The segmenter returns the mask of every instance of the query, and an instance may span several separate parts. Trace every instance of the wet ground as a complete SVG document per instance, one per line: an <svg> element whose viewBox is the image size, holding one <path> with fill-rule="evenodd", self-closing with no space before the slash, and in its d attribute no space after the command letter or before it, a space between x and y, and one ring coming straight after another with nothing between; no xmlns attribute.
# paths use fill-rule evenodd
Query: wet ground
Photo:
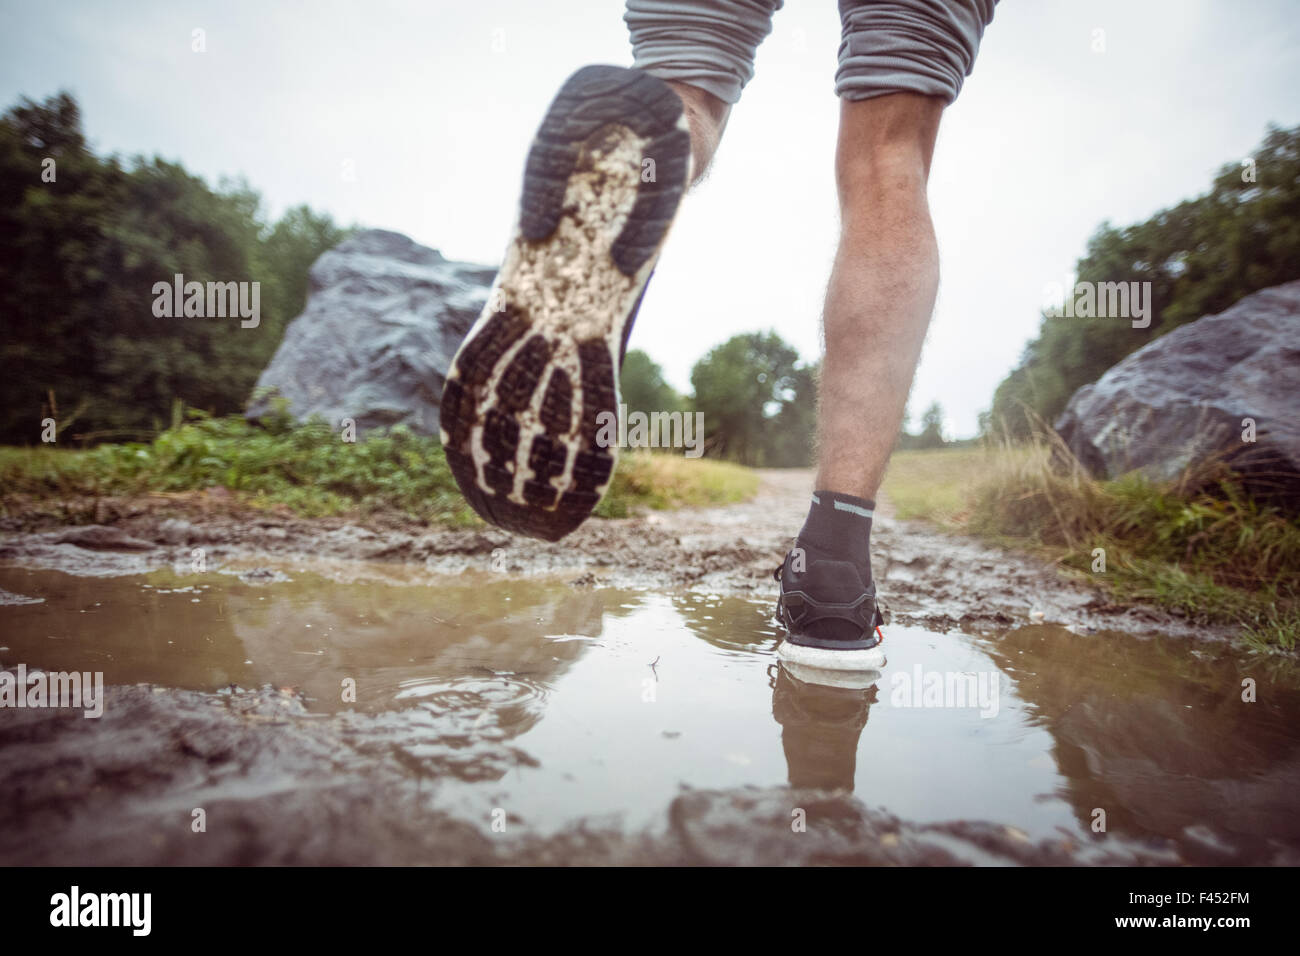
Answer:
<svg viewBox="0 0 1300 956"><path fill-rule="evenodd" d="M753 504L589 525L560 547L482 531L438 531L190 511L108 514L92 529L39 528L7 534L0 549L0 667L103 673L104 716L54 707L0 710L0 863L1216 863L1300 863L1300 823L1293 812L1300 779L1300 687L1291 668L1267 663L1153 612L1113 609L1083 584L1063 582L1049 569L882 517L873 538L891 614L883 672L841 687L785 670L777 660L770 574L802 505L804 473L769 473Z"/></svg>

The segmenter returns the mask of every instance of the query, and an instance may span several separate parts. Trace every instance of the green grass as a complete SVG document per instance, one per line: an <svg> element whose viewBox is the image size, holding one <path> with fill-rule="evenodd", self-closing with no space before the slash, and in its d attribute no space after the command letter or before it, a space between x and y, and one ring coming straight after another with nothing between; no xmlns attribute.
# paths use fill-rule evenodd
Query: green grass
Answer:
<svg viewBox="0 0 1300 956"><path fill-rule="evenodd" d="M758 486L758 476L751 470L738 464L702 459L688 459L671 455L638 452L622 455L609 491L595 511L601 517L624 517L636 508L669 509L687 506L714 506L741 502L753 496Z"/></svg>
<svg viewBox="0 0 1300 956"><path fill-rule="evenodd" d="M920 451L897 451L891 457L883 488L898 517L927 519L952 530L965 530L961 521L968 515L973 500L992 459L982 447Z"/></svg>
<svg viewBox="0 0 1300 956"><path fill-rule="evenodd" d="M1246 642L1260 649L1292 651L1300 634L1300 521L1244 495L1227 474L1209 465L1175 483L1160 485L1133 474L1111 482L1092 479L1058 442L1045 435L1030 444L895 454L883 490L901 517L924 518L950 530L973 534L994 542L1039 551L1105 587L1117 601L1146 601L1181 612L1191 620L1238 625ZM1106 572L1093 572L1096 548L1104 549Z"/></svg>
<svg viewBox="0 0 1300 956"><path fill-rule="evenodd" d="M254 506L284 505L308 517L393 511L429 524L475 524L479 522L461 498L436 438L420 436L400 427L349 443L320 421L296 425L281 417L263 429L235 416L215 420L192 412L190 421L174 425L151 442L105 445L79 451L52 447L0 448L0 504L7 515L22 507L23 501L190 491L219 486L236 493L241 501ZM625 516L643 508L664 508L738 501L753 495L758 479L745 468L724 463L636 453L624 455L615 478L596 514L607 517Z"/></svg>

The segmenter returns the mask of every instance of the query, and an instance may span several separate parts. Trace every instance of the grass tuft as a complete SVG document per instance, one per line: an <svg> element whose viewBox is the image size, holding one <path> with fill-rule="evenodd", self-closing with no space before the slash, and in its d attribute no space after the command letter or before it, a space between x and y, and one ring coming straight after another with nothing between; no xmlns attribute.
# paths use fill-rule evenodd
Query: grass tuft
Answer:
<svg viewBox="0 0 1300 956"><path fill-rule="evenodd" d="M102 445L88 449L0 447L0 506L8 516L22 499L97 497L200 490L220 486L236 493L243 502L255 506L284 505L307 517L394 511L428 524L481 524L460 496L437 439L418 435L401 426L346 443L321 420L296 425L285 416L273 417L264 428L236 416L213 418L191 410L188 421L179 421L150 442ZM739 501L753 495L758 480L749 470L735 465L661 455L627 454L596 514L607 517L624 516L642 508L665 508Z"/></svg>
<svg viewBox="0 0 1300 956"><path fill-rule="evenodd" d="M639 507L657 510L691 506L715 506L735 503L752 498L758 486L758 477L752 470L734 463L703 459L690 459L667 454L635 452L622 455L609 491L595 511L600 517L625 517Z"/></svg>
<svg viewBox="0 0 1300 956"><path fill-rule="evenodd" d="M1135 473L1110 482L1093 479L1053 433L1041 432L1033 442L925 452L896 453L883 489L901 517L926 518L950 530L973 534L1000 544L1039 550L1105 587L1118 600L1150 602L1180 612L1195 621L1237 624L1252 647L1292 650L1300 630L1300 521L1275 507L1251 499L1216 462L1208 462L1172 483L1159 485ZM1106 573L1093 572L1097 548L1104 549Z"/></svg>

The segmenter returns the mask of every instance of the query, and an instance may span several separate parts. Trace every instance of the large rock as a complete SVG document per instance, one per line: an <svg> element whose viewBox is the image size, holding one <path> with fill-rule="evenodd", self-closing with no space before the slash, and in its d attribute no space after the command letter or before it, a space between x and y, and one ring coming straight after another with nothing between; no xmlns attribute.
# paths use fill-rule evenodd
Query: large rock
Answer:
<svg viewBox="0 0 1300 956"><path fill-rule="evenodd" d="M321 256L310 270L310 292L303 313L290 323L279 349L258 380L248 417L259 418L270 409L270 399L277 394L289 401L288 411L299 421L318 415L337 428L345 417L354 420L359 432L401 423L422 434L438 434L441 391L453 354L485 303L495 268L454 262L398 233L371 229L358 234Z"/></svg>
<svg viewBox="0 0 1300 956"><path fill-rule="evenodd" d="M1247 486L1262 496L1300 503L1300 280L1251 294L1220 314L1207 316L1160 337L1114 366L1098 382L1079 388L1054 426L1080 461L1097 476L1111 478L1136 469L1156 480L1176 479L1187 467L1220 453L1247 481ZM1243 440L1247 417L1255 422L1256 442Z"/></svg>

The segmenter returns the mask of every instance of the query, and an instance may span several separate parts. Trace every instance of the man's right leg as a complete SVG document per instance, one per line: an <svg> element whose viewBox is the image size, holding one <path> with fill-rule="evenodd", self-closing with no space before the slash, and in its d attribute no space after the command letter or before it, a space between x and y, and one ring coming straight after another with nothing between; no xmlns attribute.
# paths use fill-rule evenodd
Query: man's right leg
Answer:
<svg viewBox="0 0 1300 956"><path fill-rule="evenodd" d="M693 153L692 184L702 178L720 139L731 107L738 101L745 85L752 79L757 48L771 30L771 18L785 0L626 0L625 20L634 54L634 67L666 81L682 99L690 126Z"/></svg>
<svg viewBox="0 0 1300 956"><path fill-rule="evenodd" d="M695 185L705 176L720 142L732 106L705 90L683 81L667 80L667 85L672 88L682 101L690 132L692 158L690 184Z"/></svg>
<svg viewBox="0 0 1300 956"><path fill-rule="evenodd" d="M506 529L554 541L574 530L591 514L611 479L617 458L618 369L641 298L685 189L702 176L719 141L729 108L752 73L753 51L770 30L770 14L782 0L628 0L627 18L637 59L636 69L593 65L573 73L554 99L536 135L526 164L518 224L482 313L454 356L443 386L440 430L448 466L466 499L481 516Z"/></svg>

